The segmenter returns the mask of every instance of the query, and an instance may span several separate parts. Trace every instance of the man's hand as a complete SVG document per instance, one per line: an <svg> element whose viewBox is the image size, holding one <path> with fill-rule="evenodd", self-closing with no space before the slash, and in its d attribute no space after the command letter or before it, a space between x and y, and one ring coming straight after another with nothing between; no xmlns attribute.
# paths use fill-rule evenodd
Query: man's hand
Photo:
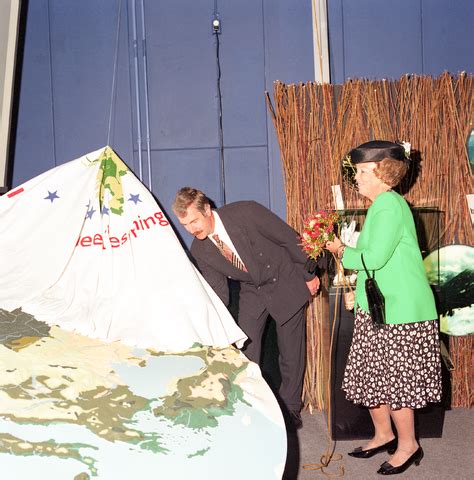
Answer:
<svg viewBox="0 0 474 480"><path fill-rule="evenodd" d="M311 280L307 282L306 283L311 295L315 295L316 294L318 290L320 285L320 281L318 277L316 276Z"/></svg>

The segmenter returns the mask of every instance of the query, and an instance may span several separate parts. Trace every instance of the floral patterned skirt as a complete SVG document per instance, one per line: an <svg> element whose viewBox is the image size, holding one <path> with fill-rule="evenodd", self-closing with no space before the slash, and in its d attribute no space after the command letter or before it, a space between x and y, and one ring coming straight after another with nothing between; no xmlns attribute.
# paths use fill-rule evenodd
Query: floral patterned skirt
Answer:
<svg viewBox="0 0 474 480"><path fill-rule="evenodd" d="M369 314L357 307L353 336L342 385L348 400L369 407L387 404L393 410L405 407L414 409L425 407L428 402L441 402L441 374L440 351L437 320L395 325L375 326Z"/></svg>

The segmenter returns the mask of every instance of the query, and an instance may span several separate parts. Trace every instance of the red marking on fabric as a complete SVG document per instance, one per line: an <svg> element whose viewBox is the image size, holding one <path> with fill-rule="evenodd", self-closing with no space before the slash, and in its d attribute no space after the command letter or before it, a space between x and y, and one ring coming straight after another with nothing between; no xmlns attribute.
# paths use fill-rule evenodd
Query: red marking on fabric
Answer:
<svg viewBox="0 0 474 480"><path fill-rule="evenodd" d="M165 227L170 224L161 211L158 211L146 218L142 218L138 215L137 219L132 222L134 228L131 228L120 237L111 235L108 227L102 234L99 233L91 234L84 236L79 236L75 246L88 247L100 246L104 251L107 247L107 242L104 242L104 238L109 238L111 248L117 248L123 246L127 241L138 237L142 231L146 231L155 226Z"/></svg>
<svg viewBox="0 0 474 480"><path fill-rule="evenodd" d="M9 198L11 198L18 194L22 193L24 190L24 188L23 187L8 193L7 196Z"/></svg>

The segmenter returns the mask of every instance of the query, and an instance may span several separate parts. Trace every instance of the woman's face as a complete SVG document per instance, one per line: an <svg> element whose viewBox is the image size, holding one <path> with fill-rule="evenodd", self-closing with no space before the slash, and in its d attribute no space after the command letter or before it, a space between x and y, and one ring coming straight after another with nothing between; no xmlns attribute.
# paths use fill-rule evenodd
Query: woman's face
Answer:
<svg viewBox="0 0 474 480"><path fill-rule="evenodd" d="M359 193L370 200L374 200L377 195L388 189L388 186L375 176L374 170L378 164L374 162L356 164L357 174L356 172L355 178L358 188Z"/></svg>

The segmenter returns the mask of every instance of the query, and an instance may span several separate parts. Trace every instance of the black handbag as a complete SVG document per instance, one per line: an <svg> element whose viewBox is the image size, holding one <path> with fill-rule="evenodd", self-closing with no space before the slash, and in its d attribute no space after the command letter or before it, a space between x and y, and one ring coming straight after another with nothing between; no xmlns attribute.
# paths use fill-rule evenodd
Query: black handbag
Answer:
<svg viewBox="0 0 474 480"><path fill-rule="evenodd" d="M385 325L385 300L383 295L373 275L372 278L367 269L363 258L363 254L361 254L361 258L364 269L367 275L367 278L365 282L365 288L368 305L370 314L375 325Z"/></svg>

